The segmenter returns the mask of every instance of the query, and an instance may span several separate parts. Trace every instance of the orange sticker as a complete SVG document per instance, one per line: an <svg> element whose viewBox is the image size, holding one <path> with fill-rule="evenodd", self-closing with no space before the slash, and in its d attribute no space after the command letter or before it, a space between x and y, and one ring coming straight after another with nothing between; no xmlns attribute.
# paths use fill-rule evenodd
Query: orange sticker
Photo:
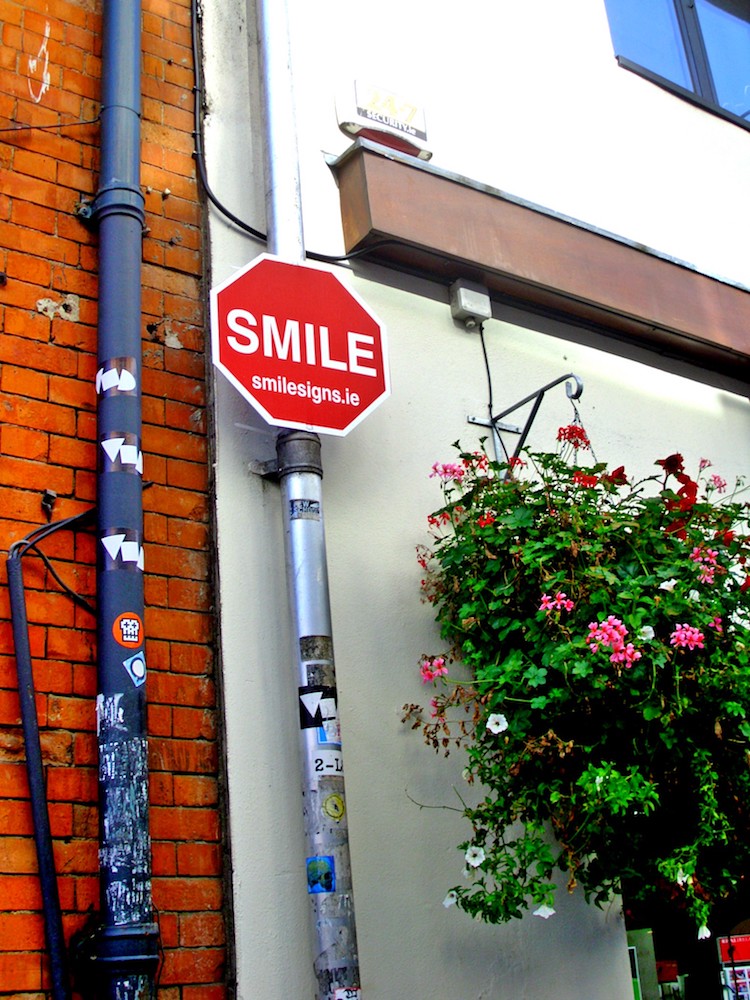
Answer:
<svg viewBox="0 0 750 1000"><path fill-rule="evenodd" d="M139 616L134 613L123 613L118 616L113 625L112 630L113 636L116 642L120 645L127 648L135 648L143 644L143 624Z"/></svg>

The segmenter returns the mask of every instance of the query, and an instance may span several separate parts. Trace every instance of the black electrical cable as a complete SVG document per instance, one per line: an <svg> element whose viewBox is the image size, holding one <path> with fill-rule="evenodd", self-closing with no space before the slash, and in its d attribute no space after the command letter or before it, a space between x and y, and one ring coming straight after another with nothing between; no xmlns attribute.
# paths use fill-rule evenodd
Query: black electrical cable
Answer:
<svg viewBox="0 0 750 1000"><path fill-rule="evenodd" d="M11 620L18 678L18 685L34 833L41 889L46 938L50 956L52 1000L70 1000L71 995L68 965L53 850L37 713L22 564L22 557L30 551L42 556L48 568L52 568L47 558L37 547L38 543L56 531L83 526L92 519L93 509L36 529L10 547L7 562ZM68 593L74 593L53 570L53 575ZM85 600L76 595L79 601Z"/></svg>
<svg viewBox="0 0 750 1000"><path fill-rule="evenodd" d="M194 127L193 136L195 148L194 154L202 186L210 202L224 215L237 226L254 238L263 242L267 242L267 235L252 227L226 208L214 194L209 184L202 147L201 130L201 114L203 103L202 66L199 50L198 41L199 21L198 0L191 0L191 39L195 84L193 89L194 93Z"/></svg>
<svg viewBox="0 0 750 1000"><path fill-rule="evenodd" d="M193 155L196 162L201 183L207 197L217 210L243 231L255 239L265 243L268 238L266 234L251 226L226 207L215 194L209 184L202 143L201 112L203 105L203 90L202 67L198 43L200 15L198 8L198 0L191 0L191 39L195 81L194 92L194 128L193 135L195 148ZM367 255L374 250L389 246L403 246L402 242L395 239L383 239L364 247L341 255L330 255L307 251L306 256L310 259L325 263L341 263Z"/></svg>
<svg viewBox="0 0 750 1000"><path fill-rule="evenodd" d="M489 362L484 334L484 324L479 323L479 333L486 374L488 387L488 412L490 424L492 428L494 440L499 442L505 456L506 463L510 461L508 453L504 443L500 436L494 423L493 415L494 407L494 397L491 370Z"/></svg>
<svg viewBox="0 0 750 1000"><path fill-rule="evenodd" d="M65 129L84 126L100 122L101 115L97 115L95 118L79 120L65 123L59 121L56 123L48 125L40 125L20 123L9 126L4 126L0 127L0 133L4 132L25 131L35 131L59 129Z"/></svg>

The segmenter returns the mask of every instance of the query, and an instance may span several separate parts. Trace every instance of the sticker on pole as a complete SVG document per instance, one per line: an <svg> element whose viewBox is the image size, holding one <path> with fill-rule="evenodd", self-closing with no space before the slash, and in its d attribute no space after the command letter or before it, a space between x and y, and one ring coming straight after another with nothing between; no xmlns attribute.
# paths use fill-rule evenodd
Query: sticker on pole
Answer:
<svg viewBox="0 0 750 1000"><path fill-rule="evenodd" d="M308 894L316 894L334 892L336 889L335 860L333 856L316 856L307 859L306 866L308 890Z"/></svg>
<svg viewBox="0 0 750 1000"><path fill-rule="evenodd" d="M385 328L368 306L331 271L308 265L294 264L263 254L211 292L211 319L213 362L269 424L344 436L390 394L390 387Z"/></svg>

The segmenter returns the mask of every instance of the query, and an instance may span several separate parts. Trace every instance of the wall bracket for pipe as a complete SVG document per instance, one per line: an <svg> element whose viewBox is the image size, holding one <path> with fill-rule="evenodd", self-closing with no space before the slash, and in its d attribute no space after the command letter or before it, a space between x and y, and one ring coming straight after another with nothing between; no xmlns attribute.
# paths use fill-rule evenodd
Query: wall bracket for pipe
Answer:
<svg viewBox="0 0 750 1000"><path fill-rule="evenodd" d="M78 991L85 996L99 996L102 985L117 979L141 977L150 985L155 983L161 960L161 950L159 928L157 922L119 927L105 926L98 922L86 926L72 938L70 948L72 965Z"/></svg>

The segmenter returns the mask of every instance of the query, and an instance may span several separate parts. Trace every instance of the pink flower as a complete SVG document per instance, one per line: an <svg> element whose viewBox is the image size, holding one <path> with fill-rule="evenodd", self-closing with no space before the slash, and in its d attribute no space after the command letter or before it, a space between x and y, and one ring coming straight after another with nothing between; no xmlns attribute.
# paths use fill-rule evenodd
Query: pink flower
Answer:
<svg viewBox="0 0 750 1000"><path fill-rule="evenodd" d="M717 563L718 550L707 548L700 546L695 546L690 555L691 560L698 562L704 562L715 566Z"/></svg>
<svg viewBox="0 0 750 1000"><path fill-rule="evenodd" d="M724 493L727 488L727 481L718 475L715 474L711 476L711 481L712 485L716 488L719 493Z"/></svg>
<svg viewBox="0 0 750 1000"><path fill-rule="evenodd" d="M542 594L539 610L544 610L548 612L555 610L561 610L572 611L575 606L574 601L568 598L564 592L557 592L554 598L547 594Z"/></svg>
<svg viewBox="0 0 750 1000"><path fill-rule="evenodd" d="M431 718L444 719L445 717L445 706L441 704L437 698L431 698L430 705L432 709L431 714Z"/></svg>
<svg viewBox="0 0 750 1000"><path fill-rule="evenodd" d="M443 464L435 462L432 467L432 471L430 474L430 478L438 477L445 482L450 481L461 482L466 474L466 470L465 466L457 463L447 463Z"/></svg>
<svg viewBox="0 0 750 1000"><path fill-rule="evenodd" d="M597 652L600 645L611 649L610 661L614 663L622 663L629 667L643 656L631 643L625 643L625 638L628 634L628 630L619 619L611 615L601 622L593 622L589 624L589 634L586 639L592 653Z"/></svg>
<svg viewBox="0 0 750 1000"><path fill-rule="evenodd" d="M704 648L704 634L694 627L686 624L680 624L678 623L671 635L670 640L670 644L678 648L687 648L691 649L700 648Z"/></svg>
<svg viewBox="0 0 750 1000"><path fill-rule="evenodd" d="M708 623L708 627L715 629L718 633L722 633L723 631L722 619L721 616L716 616Z"/></svg>
<svg viewBox="0 0 750 1000"><path fill-rule="evenodd" d="M702 546L695 546L690 554L690 559L699 564L699 582L713 584L714 580L717 563L718 550L713 549Z"/></svg>
<svg viewBox="0 0 750 1000"><path fill-rule="evenodd" d="M430 657L422 661L420 665L420 672L423 683L428 683L435 680L441 676L447 675L448 669L444 657Z"/></svg>
<svg viewBox="0 0 750 1000"><path fill-rule="evenodd" d="M612 653L610 657L611 662L616 663L624 663L628 666L632 666L633 663L640 659L642 655L640 651L636 650L632 643L629 643Z"/></svg>

